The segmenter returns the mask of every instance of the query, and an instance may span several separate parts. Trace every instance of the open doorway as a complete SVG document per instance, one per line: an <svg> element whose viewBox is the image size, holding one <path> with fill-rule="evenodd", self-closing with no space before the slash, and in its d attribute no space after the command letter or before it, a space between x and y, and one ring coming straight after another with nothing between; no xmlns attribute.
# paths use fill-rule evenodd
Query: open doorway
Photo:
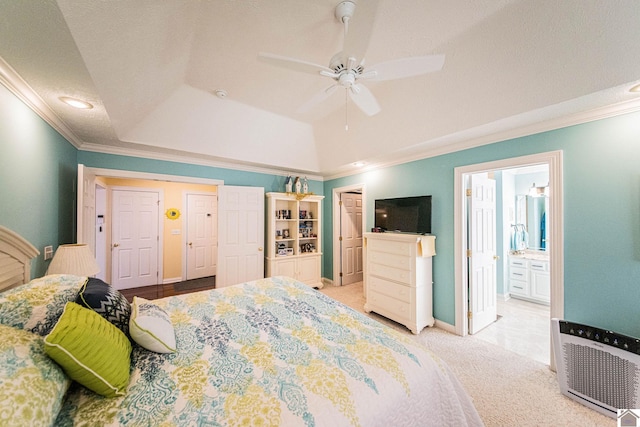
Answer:
<svg viewBox="0 0 640 427"><path fill-rule="evenodd" d="M563 290L563 251L562 154L561 150L533 155L462 167L455 169L455 199L454 203L455 215L454 233L455 237L456 323L456 333L464 336L469 332L468 325L468 317L474 315L469 310L473 305L469 300L469 293L467 245L469 232L469 225L466 212L467 201L466 184L470 175L497 171L501 171L535 165L547 165L549 172L549 200L547 240L547 246L549 250L550 316L562 318L564 313ZM552 368L555 368L552 353L549 362Z"/></svg>
<svg viewBox="0 0 640 427"><path fill-rule="evenodd" d="M335 188L333 194L333 285L338 286L363 282L363 237L366 214L366 205L365 186L361 184L355 184L350 186Z"/></svg>
<svg viewBox="0 0 640 427"><path fill-rule="evenodd" d="M546 230L548 226L546 212L550 206L548 202L548 165L542 164L511 169L493 171L480 175L487 175L495 184L496 191L495 216L495 250L490 255L496 255L495 268L495 310L492 318L479 329L473 329L477 324L475 315L469 319L469 333L482 340L502 347L548 365L550 358L550 282L549 253L546 247ZM469 263L475 263L476 256L470 256ZM470 300L474 299L470 292Z"/></svg>

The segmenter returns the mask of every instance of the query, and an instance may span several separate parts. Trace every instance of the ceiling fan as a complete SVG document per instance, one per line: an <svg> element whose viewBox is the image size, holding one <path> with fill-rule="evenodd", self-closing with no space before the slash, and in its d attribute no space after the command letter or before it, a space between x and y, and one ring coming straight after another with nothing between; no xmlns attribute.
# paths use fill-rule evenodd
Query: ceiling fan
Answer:
<svg viewBox="0 0 640 427"><path fill-rule="evenodd" d="M359 0L356 19L352 21L356 7L355 1L342 1L335 7L335 17L344 26L344 41L342 51L334 55L329 62L329 66L323 66L302 60L266 53L259 53L259 59L263 62L296 71L316 74L333 80L332 84L317 94L299 108L299 112L307 111L329 97L340 87L344 88L351 99L366 115L372 116L380 112L380 106L371 91L360 80L385 81L406 78L441 70L444 64L445 55L433 55L410 57L392 60L369 67L364 66L364 55L369 43L377 8L378 0Z"/></svg>

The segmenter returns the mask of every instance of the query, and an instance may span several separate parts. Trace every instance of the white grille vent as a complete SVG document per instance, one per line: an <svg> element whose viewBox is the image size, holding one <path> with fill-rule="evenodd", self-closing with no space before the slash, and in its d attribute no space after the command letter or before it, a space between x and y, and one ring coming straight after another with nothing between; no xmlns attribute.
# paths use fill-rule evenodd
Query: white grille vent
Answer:
<svg viewBox="0 0 640 427"><path fill-rule="evenodd" d="M569 397L610 417L617 418L617 409L633 409L640 408L640 340L602 329L556 319L552 319L551 323L558 382L562 393Z"/></svg>

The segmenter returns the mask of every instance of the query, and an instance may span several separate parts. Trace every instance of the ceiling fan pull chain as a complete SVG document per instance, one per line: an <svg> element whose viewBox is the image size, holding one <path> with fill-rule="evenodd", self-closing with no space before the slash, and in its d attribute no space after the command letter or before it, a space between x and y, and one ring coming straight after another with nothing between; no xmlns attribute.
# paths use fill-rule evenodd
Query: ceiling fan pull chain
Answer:
<svg viewBox="0 0 640 427"><path fill-rule="evenodd" d="M348 97L347 90L344 91L345 95L345 131L348 131Z"/></svg>

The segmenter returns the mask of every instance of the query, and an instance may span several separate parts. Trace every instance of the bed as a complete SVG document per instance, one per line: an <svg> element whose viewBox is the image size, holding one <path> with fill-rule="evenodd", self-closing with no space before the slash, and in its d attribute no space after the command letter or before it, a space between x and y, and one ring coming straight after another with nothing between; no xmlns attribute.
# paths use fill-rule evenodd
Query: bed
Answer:
<svg viewBox="0 0 640 427"><path fill-rule="evenodd" d="M0 293L0 425L121 426L232 426L236 425L331 426L448 426L483 425L470 399L450 370L440 359L411 338L353 310L302 283L287 277L266 278L225 288L153 300L133 299L127 333L102 313L97 315L89 308L75 304L94 282L84 277L55 275L42 277ZM101 395L82 384L77 365L69 369L54 351L64 347L66 338L76 343L75 330L98 324L111 329L90 334L95 339L81 349L90 359L103 359L94 370L80 369L84 375L89 371L100 387L109 384ZM129 344L125 359L127 375L119 388L99 369L121 356L111 354L113 348ZM20 378L20 371L28 371L26 380Z"/></svg>

